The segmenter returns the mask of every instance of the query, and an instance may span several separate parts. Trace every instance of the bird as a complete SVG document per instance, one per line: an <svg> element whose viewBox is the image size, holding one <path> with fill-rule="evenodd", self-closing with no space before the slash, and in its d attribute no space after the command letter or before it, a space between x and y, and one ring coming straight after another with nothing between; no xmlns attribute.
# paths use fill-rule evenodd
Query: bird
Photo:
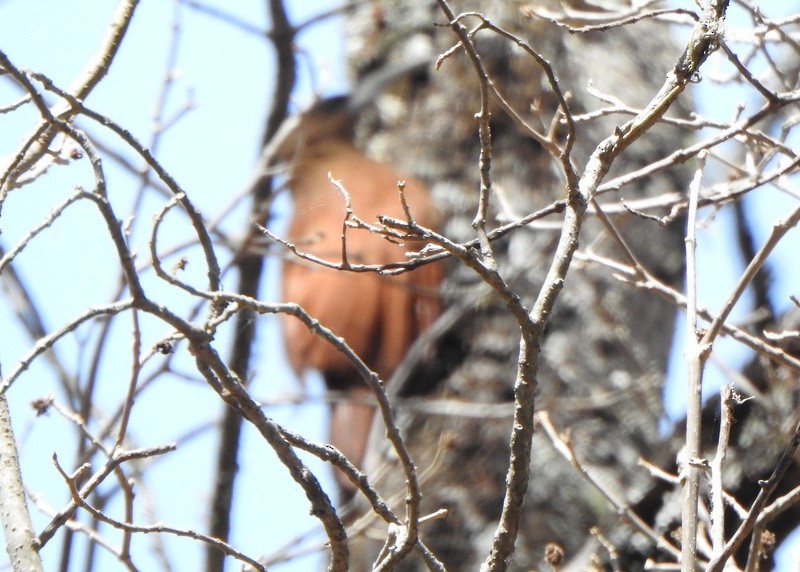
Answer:
<svg viewBox="0 0 800 572"><path fill-rule="evenodd" d="M294 205L287 238L298 250L336 264L343 263L342 233L346 202L330 180L335 178L348 193L353 213L365 222L376 223L379 214L406 221L407 216L400 198L399 184L414 222L434 230L442 219L425 185L415 178L369 156L354 144L354 110L351 97L341 96L322 100L298 117L289 136L285 136L275 154L288 161L287 183ZM427 264L410 271L390 276L373 272L352 272L327 267L292 255L285 260L282 273L282 294L284 301L296 303L345 342L383 380L387 382L416 339L434 322L441 312L439 289L443 271L439 264ZM301 378L307 370L319 370L327 387L345 398L332 400L329 431L330 443L361 469L375 408L370 399L370 391L350 361L337 348L313 333L298 319L285 315L282 321L285 350L291 367ZM348 263L375 265L406 260L406 252L424 247L421 241L398 242L361 228L346 228L346 255ZM351 496L355 488L345 476L337 471L335 475L342 500Z"/></svg>

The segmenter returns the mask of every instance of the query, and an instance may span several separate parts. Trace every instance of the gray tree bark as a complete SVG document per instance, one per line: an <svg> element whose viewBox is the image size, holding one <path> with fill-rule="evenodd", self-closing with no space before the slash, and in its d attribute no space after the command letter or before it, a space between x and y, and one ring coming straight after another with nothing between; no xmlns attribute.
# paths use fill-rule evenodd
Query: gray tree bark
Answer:
<svg viewBox="0 0 800 572"><path fill-rule="evenodd" d="M422 478L425 512L447 509L447 517L423 525L422 537L450 570L477 569L487 554L502 505L519 334L511 314L472 271L452 261L442 293L455 324L436 340L436 356L393 391L408 399L400 400L401 421ZM537 410L547 410L558 429L568 432L576 453L629 505L641 501L651 486L651 478L637 463L640 456L661 463L667 450L657 428L662 417L662 391L676 308L652 294L619 283L608 269L588 263L575 263L553 314L542 346L543 366L539 373ZM437 71L410 79L395 92L386 94L361 126L364 143L374 155L394 162L425 180L448 219L441 231L458 242L472 239L479 186L479 143L474 115L479 109L478 80L463 51L456 49ZM451 2L453 10L480 10L487 18L530 44L551 63L563 89L571 93L575 114L600 109L604 104L586 93L589 85L638 107L650 100L681 54L666 25L642 22L633 27L573 36L548 21L523 17L524 2ZM598 547L590 532L596 526L613 541L637 544L647 553L651 544L620 523L613 508L539 435L535 438L531 475L522 528L510 569L527 570L538 566L549 542L564 548L566 561L587 563ZM441 55L457 43L445 19L434 3L376 1L359 5L349 16L350 60L357 75L426 50ZM492 117L492 224L506 223L564 198L565 183L554 160L496 105ZM539 128L550 125L557 105L535 60L507 40L484 30L477 35L477 47L490 76L518 113ZM541 285L557 239L558 215L541 224L519 230L494 245L502 273L529 305ZM643 265L667 283L680 284L683 269L681 220L665 225L627 213L612 218ZM685 131L660 126L629 148L610 177L636 169L675 150L688 139ZM684 191L689 177L678 166L601 198L607 204ZM378 475L377 486L389 499L403 488L378 429L372 443L367 474ZM614 116L580 123L574 161L579 174L594 146L628 118ZM583 227L581 250L621 260L620 250L596 218ZM364 540L361 566L367 568L379 546ZM669 115L684 115L689 102ZM558 2L536 2L557 10Z"/></svg>

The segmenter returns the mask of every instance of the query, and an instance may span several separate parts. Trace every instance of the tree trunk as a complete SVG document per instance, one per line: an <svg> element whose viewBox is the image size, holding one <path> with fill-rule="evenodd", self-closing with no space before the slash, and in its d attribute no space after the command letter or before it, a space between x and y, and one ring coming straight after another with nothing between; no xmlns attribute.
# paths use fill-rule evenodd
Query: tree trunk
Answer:
<svg viewBox="0 0 800 572"><path fill-rule="evenodd" d="M472 271L451 261L442 294L454 324L437 339L434 363L392 389L399 397L400 419L422 479L425 513L447 508L447 516L423 525L421 536L451 571L477 569L487 555L503 502L519 331L506 306ZM676 310L672 304L618 281L607 268L593 263L575 262L547 327L538 381L537 410L548 411L555 426L568 434L576 453L628 504L639 502L651 486L651 477L636 464L641 456L661 463L665 452L658 430L662 415L662 389ZM412 77L396 91L384 95L361 126L364 142L374 155L394 162L425 180L448 219L442 232L458 242L472 239L479 192L479 140L474 116L481 106L476 72L462 50L456 49L427 77ZM605 104L587 93L588 85L640 108L652 97L682 52L671 41L668 25L640 22L634 27L572 36L548 21L523 17L526 2L451 2L453 10L477 10L530 45L550 62L563 90L570 92L574 114L600 109ZM637 542L649 550L649 543L619 523L614 509L537 433L522 526L510 569L528 570L539 565L548 542L564 547L566 559L586 563L597 547L589 531L596 526L613 541ZM565 182L556 161L494 101L492 107L491 226L509 222L565 197ZM357 76L427 50L436 55L447 53L457 41L445 18L434 4L375 1L358 5L349 16L350 60ZM535 59L506 39L488 30L478 32L476 44L489 75L517 112L538 130L565 129L554 120L555 100ZM556 214L493 243L500 270L529 307L536 296L553 253L561 217ZM653 220L627 213L611 218L642 264L665 283L680 284L683 268L681 219L662 226ZM608 178L636 169L672 152L686 140L686 131L660 126L628 149ZM688 179L684 170L674 168L598 198L607 206L685 190ZM376 476L380 491L401 506L402 476L383 444L383 430L375 429L366 473ZM612 116L579 123L573 162L580 176L593 147L629 117ZM581 231L581 252L626 261L623 253L595 217ZM380 546L364 540L361 566L366 569ZM463 20L466 28L479 23L474 18Z"/></svg>

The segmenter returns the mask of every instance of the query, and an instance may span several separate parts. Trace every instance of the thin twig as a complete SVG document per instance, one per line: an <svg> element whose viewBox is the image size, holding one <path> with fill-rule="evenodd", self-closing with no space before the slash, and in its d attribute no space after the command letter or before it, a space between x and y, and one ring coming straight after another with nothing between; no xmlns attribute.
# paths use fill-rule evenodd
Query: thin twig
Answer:
<svg viewBox="0 0 800 572"><path fill-rule="evenodd" d="M687 218L686 245L686 297L687 301L686 324L686 342L685 357L687 364L686 398L687 402L685 447L685 462L681 469L683 484L683 500L681 522L682 569L686 572L694 570L697 564L698 497L701 474L700 450L701 436L702 386L705 363L711 351L711 346L700 341L698 331L697 302L697 278L696 250L697 210L703 172L705 155L700 155L696 171L689 190L689 210Z"/></svg>
<svg viewBox="0 0 800 572"><path fill-rule="evenodd" d="M725 522L724 517L725 506L723 492L723 475L730 436L730 432L733 419L732 409L733 399L733 389L731 385L727 384L720 389L720 427L716 455L710 464L711 480L711 534L712 546L715 554L722 550L725 542L724 535Z"/></svg>

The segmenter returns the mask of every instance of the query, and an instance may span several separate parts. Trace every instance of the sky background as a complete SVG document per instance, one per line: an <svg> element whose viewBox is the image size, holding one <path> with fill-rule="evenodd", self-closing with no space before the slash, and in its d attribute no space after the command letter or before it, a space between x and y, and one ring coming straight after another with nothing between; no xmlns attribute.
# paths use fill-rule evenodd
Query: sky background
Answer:
<svg viewBox="0 0 800 572"><path fill-rule="evenodd" d="M179 26L177 61L165 107L164 119L178 118L158 141L158 158L209 219L222 214L246 187L255 164L271 87L272 51L263 38L168 0L142 0L111 72L87 99L87 105L117 121L148 146L152 146L153 113L163 87L166 62L175 23ZM198 417L210 427L221 415L221 403L197 378L172 375L141 395L134 410L131 429L138 446L153 446L177 440L180 450L151 466L136 501L153 512L140 513L143 522L162 521L175 526L205 530L207 498L215 455L216 437L208 430L196 431ZM78 204L28 248L17 265L52 330L78 315L86 306L108 302L118 288L116 266L99 218L89 206ZM17 67L42 72L63 88L69 86L101 42L115 3L44 0L0 0L0 47ZM302 495L257 435L246 427L237 496L248 501L234 515L233 544L248 554L270 554L314 525ZM21 444L26 482L38 503L58 509L67 499L48 454L56 450L64 467L73 468L71 425L55 413L37 418L27 403L40 396L59 393L52 374L41 359L9 393L17 437ZM41 180L10 195L0 214L0 242L9 249L79 184L91 189L91 172L85 159L54 170ZM315 91L330 95L346 90L343 38L337 19L311 27L299 37L301 79L295 98L298 109L312 99ZM700 234L700 302L718 309L743 265L730 249L731 221L725 213L713 216ZM301 391L282 359L276 319L265 317L260 322L252 391L265 402L279 403ZM129 319L116 320L109 352L116 357L101 364L100 405L112 411L123 395L130 366ZM306 387L312 398L301 407L283 403L269 406L266 411L279 422L316 440L324 439L326 407L313 397L322 391L318 380L311 379ZM772 258L777 278L774 289L780 310L789 307L788 294L798 294L797 234L794 230ZM775 221L786 214L795 200L767 188L754 192L747 202L760 244ZM4 302L0 304L0 366L7 375L32 345ZM0 116L0 158L13 153L39 117L31 106ZM104 163L119 217L127 217L139 188L138 180L110 159ZM706 82L701 85L700 112L708 117L727 121L743 95L727 86L723 92ZM97 328L89 325L58 345L59 356L69 368L86 371L90 357L77 341L95 339ZM679 417L686 401L682 394L683 360L679 342L671 360L667 405L670 417ZM262 0L211 3L260 29L268 29ZM203 555L190 540L165 538L166 551L178 563L177 570L198 570ZM133 225L133 243L145 246L153 214L164 204L163 197L149 192ZM78 125L138 167L142 164L118 139L87 120ZM338 4L335 0L288 1L295 24ZM183 218L169 217L162 235L162 247L182 243L192 235ZM241 238L249 205L245 200L226 216L221 227L230 238ZM715 349L719 358L735 369L751 357L740 346L725 341ZM183 296L149 278L148 285L164 303L188 309ZM183 277L202 285L203 265L196 250L187 250L189 266ZM277 264L269 261L262 300L277 300ZM169 332L162 324L142 318L145 346ZM0 80L0 108L21 95L9 82ZM274 569L283 570L314 570L314 558ZM54 541L43 550L44 560L57 561L60 542ZM710 392L724 377L713 367L706 378ZM151 537L136 537L135 546L144 554L151 550ZM275 225L279 230L286 219L287 201L281 200ZM39 531L50 518L34 511L35 528ZM216 345L225 356L229 352L225 330ZM191 362L178 358L177 369L191 373ZM141 570L159 569L143 555ZM788 563L798 562L787 555L781 570L798 570ZM236 287L232 272L223 281L227 289ZM328 479L326 471L311 458L309 464ZM713 76L716 58L709 62L707 75ZM748 312L744 303L737 316Z"/></svg>

